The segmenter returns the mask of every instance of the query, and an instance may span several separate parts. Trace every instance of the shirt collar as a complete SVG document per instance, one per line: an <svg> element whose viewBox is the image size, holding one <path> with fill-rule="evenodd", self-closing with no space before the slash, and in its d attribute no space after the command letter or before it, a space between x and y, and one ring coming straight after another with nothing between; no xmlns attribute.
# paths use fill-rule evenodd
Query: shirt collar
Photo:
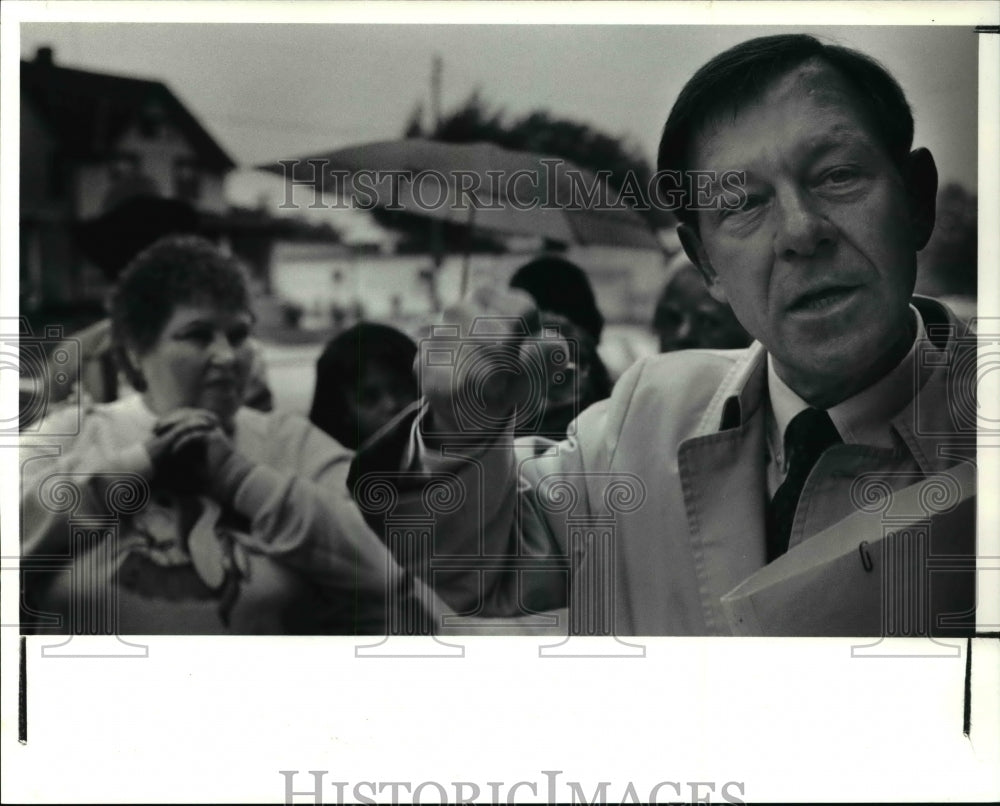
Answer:
<svg viewBox="0 0 1000 806"><path fill-rule="evenodd" d="M926 338L923 320L912 304L910 308L916 323L916 333L914 341L905 357L888 373L873 384L828 410L830 417L845 443L857 443L889 448L894 448L890 419L911 400L914 392L913 369L917 343ZM784 463L784 434L791 420L800 412L809 407L776 373L771 356L767 357L767 380L771 414L769 418L769 441L772 447L772 453L780 463Z"/></svg>

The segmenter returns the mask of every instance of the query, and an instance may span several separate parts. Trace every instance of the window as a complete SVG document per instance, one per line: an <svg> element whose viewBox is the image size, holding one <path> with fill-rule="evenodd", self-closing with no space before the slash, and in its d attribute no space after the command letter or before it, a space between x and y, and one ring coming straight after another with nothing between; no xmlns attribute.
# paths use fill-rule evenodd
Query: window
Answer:
<svg viewBox="0 0 1000 806"><path fill-rule="evenodd" d="M177 158L174 163L173 175L174 193L177 198L189 201L195 201L199 199L201 194L201 173L196 163L189 158Z"/></svg>
<svg viewBox="0 0 1000 806"><path fill-rule="evenodd" d="M111 155L108 160L108 171L110 182L116 182L125 178L139 173L141 165L141 161L138 154L130 152L118 152Z"/></svg>

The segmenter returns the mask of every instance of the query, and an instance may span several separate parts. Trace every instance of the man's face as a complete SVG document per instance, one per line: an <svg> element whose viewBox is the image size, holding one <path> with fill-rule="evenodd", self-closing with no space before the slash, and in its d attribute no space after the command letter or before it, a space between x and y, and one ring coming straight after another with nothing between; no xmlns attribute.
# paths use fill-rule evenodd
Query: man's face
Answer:
<svg viewBox="0 0 1000 806"><path fill-rule="evenodd" d="M914 283L920 235L915 230L903 177L871 130L859 107L835 69L814 60L798 66L770 86L757 101L746 105L735 117L725 116L706 126L694 144L692 168L719 172L746 171L746 199L741 209L700 211L696 262L709 279L712 295L730 304L744 327L768 349L782 378L812 404L833 405L838 390L848 390L849 380L870 375L890 353L897 351L901 339L911 338L908 306Z"/></svg>

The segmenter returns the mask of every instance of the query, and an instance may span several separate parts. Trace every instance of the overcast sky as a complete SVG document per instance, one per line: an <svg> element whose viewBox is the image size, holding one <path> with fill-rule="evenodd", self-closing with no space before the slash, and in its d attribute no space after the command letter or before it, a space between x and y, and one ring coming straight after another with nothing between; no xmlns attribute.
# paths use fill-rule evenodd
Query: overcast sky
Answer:
<svg viewBox="0 0 1000 806"><path fill-rule="evenodd" d="M21 26L21 56L31 58L39 45L52 45L60 65L155 78L165 81L242 167L360 142L398 137L416 103L429 107L429 79L433 53L443 58L443 108L448 111L478 89L484 99L515 117L536 109L584 122L631 141L653 163L660 128L680 87L699 65L736 41L781 30L807 30L875 55L896 75L910 99L916 118L916 142L932 148L944 181L955 180L976 188L977 39L972 28L831 27L813 28L663 26L271 25L28 23Z"/></svg>

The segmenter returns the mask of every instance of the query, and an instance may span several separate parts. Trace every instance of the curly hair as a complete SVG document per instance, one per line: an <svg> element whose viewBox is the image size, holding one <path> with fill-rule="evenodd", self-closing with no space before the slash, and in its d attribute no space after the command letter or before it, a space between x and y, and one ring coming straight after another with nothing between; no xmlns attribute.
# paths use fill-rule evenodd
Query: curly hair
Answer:
<svg viewBox="0 0 1000 806"><path fill-rule="evenodd" d="M706 123L721 114L734 114L747 105L758 100L774 81L805 62L815 58L832 67L846 82L867 118L874 134L897 166L903 166L912 144L914 126L912 114L903 90L889 72L873 58L849 48L826 44L806 34L783 34L747 40L721 53L702 66L684 86L673 106L664 127L658 149L657 172L683 175L690 167L693 145ZM697 216L693 209L683 206L673 211L680 221L696 228Z"/></svg>
<svg viewBox="0 0 1000 806"><path fill-rule="evenodd" d="M162 238L136 256L124 269L110 299L112 331L119 360L126 346L143 353L152 348L179 304L208 304L227 310L250 310L250 296L246 273L238 260L223 253L212 242L197 236L181 235ZM121 361L131 382L141 391L143 385L128 361Z"/></svg>

